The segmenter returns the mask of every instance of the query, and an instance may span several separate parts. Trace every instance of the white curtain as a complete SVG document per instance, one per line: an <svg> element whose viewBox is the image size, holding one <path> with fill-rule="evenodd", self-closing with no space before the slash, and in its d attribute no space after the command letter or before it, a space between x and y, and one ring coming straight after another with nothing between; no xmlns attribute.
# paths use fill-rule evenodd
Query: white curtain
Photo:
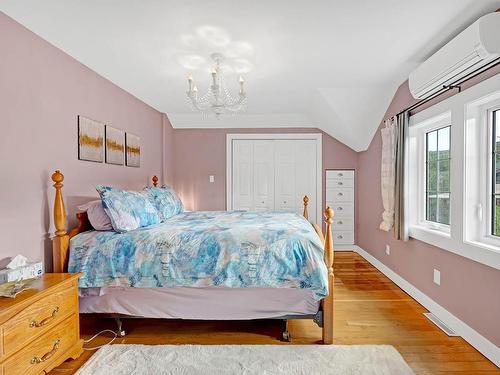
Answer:
<svg viewBox="0 0 500 375"><path fill-rule="evenodd" d="M384 210L382 214L382 221L380 225L380 229L386 231L390 231L394 224L395 202L396 165L396 138L397 134L396 127L396 118L391 118L384 121L385 127L381 130L382 144L381 169L381 191Z"/></svg>

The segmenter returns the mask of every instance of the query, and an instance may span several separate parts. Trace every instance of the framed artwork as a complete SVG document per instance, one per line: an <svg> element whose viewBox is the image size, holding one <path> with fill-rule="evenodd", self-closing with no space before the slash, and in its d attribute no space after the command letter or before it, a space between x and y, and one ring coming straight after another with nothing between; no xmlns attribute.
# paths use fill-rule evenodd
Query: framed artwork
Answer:
<svg viewBox="0 0 500 375"><path fill-rule="evenodd" d="M82 116L78 116L78 159L88 161L98 162L102 163L104 160L104 140L105 128L104 124Z"/></svg>
<svg viewBox="0 0 500 375"><path fill-rule="evenodd" d="M141 151L140 146L140 137L131 133L126 133L126 165L132 167L140 167L140 155Z"/></svg>
<svg viewBox="0 0 500 375"><path fill-rule="evenodd" d="M106 163L111 164L120 165L124 165L125 155L125 132L122 130L114 128L110 126L106 125L105 130L105 159Z"/></svg>

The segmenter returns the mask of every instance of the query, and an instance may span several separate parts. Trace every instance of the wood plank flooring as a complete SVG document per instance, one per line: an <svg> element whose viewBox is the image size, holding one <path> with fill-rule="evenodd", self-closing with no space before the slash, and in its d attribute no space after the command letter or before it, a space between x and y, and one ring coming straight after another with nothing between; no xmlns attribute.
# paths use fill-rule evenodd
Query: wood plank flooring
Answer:
<svg viewBox="0 0 500 375"><path fill-rule="evenodd" d="M500 374L500 370L461 338L447 336L422 315L426 310L370 264L354 252L335 253L335 344L386 344L395 346L417 375L487 375ZM278 340L280 333L280 324L275 321L232 322L176 321L145 319L125 319L124 328L127 332L126 336L115 341L116 343L144 344L285 344ZM304 320L290 321L290 328L293 338L293 344L319 344L321 337L321 330L313 322ZM81 320L82 337L86 339L102 329L109 328L116 330L114 320L82 315ZM77 361L68 361L52 371L51 375L72 374L91 356L93 352L85 352ZM102 344L109 340L109 336L94 340L93 345Z"/></svg>

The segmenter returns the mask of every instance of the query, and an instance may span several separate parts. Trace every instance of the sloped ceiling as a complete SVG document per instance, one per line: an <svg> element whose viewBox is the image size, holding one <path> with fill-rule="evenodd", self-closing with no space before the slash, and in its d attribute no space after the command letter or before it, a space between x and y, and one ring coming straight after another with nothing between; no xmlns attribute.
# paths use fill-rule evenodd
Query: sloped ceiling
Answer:
<svg viewBox="0 0 500 375"><path fill-rule="evenodd" d="M500 0L428 0L412 1L390 0L247 1L215 0L210 1L134 0L0 0L0 10L89 67L158 110L167 113L174 128L250 127L318 127L358 152L367 148L397 87L405 80L411 70L460 31L480 16L500 7ZM222 52L228 57L226 67L228 84L237 90L237 77L242 74L246 80L249 110L244 114L220 119L208 118L192 112L185 96L187 75L192 74L201 92L208 88L212 65L208 56L214 52Z"/></svg>

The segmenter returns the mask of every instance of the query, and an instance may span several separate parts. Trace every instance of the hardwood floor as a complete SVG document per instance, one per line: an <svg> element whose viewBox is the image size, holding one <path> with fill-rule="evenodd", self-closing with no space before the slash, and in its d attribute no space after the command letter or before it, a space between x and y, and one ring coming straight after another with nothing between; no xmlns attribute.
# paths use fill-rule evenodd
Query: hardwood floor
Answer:
<svg viewBox="0 0 500 375"><path fill-rule="evenodd" d="M473 375L500 374L500 370L461 338L447 336L422 315L426 310L381 273L357 254L352 252L335 253L335 344L381 344L394 345L417 374L426 375L430 374L437 375L469 374ZM154 344L285 344L278 340L280 333L280 324L275 321L231 322L175 321L144 319L125 320L124 328L127 332L126 337L117 339L115 343ZM321 338L321 331L313 322L306 320L296 320L289 322L294 344L318 344ZM81 321L82 336L85 340L104 328L117 329L114 320L82 316ZM73 374L93 353L86 351L78 360L66 362L49 374ZM109 340L110 336L94 340L93 345L102 344Z"/></svg>

